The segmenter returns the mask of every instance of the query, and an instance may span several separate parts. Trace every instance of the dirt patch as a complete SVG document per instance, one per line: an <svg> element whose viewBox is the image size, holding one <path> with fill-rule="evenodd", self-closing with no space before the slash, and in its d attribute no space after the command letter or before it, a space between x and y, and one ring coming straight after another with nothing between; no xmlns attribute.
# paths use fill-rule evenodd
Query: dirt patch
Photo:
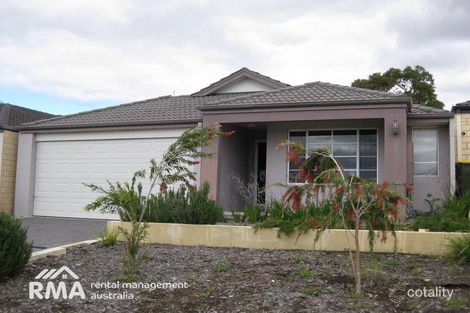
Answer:
<svg viewBox="0 0 470 313"><path fill-rule="evenodd" d="M122 274L121 265L122 245L105 249L98 244L88 246L72 248L63 256L42 259L28 265L22 273L16 277L0 283L0 312L133 312L356 312L470 312L470 266L455 265L440 258L397 254L364 254L364 294L359 297L353 294L353 280L347 254L311 251L261 250L230 248L191 247L162 245L146 245L142 249L147 258L141 269L139 283L175 282L187 284L188 288L172 289L142 289L119 288L102 289L92 288L92 283L103 282L115 283ZM65 264L77 275L86 295L84 300L79 298L54 300L29 299L29 282L44 269L58 269ZM407 297L407 289L443 288L453 289L452 299L424 297ZM110 294L133 295L133 299L91 299L94 294Z"/></svg>

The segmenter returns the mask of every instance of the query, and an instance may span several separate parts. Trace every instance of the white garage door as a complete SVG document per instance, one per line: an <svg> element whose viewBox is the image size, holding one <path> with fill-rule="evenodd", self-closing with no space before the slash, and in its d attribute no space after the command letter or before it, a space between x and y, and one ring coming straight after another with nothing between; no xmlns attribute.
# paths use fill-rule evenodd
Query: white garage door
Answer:
<svg viewBox="0 0 470 313"><path fill-rule="evenodd" d="M37 137L37 148L33 215L41 216L75 217L84 218L118 218L111 215L103 215L97 212L86 212L82 209L99 195L90 191L83 183L91 183L106 186L108 180L112 182L121 181L119 182L130 181L134 172L141 169L148 169L149 163L152 158L158 161L168 146L176 140L175 131L166 132L158 131L163 136L158 136L149 132L145 133L131 133L133 138L119 138L125 136L118 134L87 134L85 139L78 135L42 135ZM176 131L179 135L182 131Z"/></svg>

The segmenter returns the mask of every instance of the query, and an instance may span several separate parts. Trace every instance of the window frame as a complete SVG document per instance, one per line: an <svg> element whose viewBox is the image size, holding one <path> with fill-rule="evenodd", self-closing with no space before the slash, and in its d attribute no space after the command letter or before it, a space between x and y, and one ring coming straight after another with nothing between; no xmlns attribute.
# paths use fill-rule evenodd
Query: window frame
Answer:
<svg viewBox="0 0 470 313"><path fill-rule="evenodd" d="M412 165L413 177L439 177L440 171L440 163L439 138L439 129L438 127L428 126L424 126L420 127L413 127L412 130L411 143L412 141L412 157L413 155ZM414 157L414 142L415 130L417 130L418 129L422 129L433 130L436 134L436 162L415 162ZM437 173L432 175L416 175L414 171L415 166L415 163L436 163L437 171Z"/></svg>
<svg viewBox="0 0 470 313"><path fill-rule="evenodd" d="M287 129L287 139L290 144L290 132L305 132L305 136L306 140L305 144L308 145L308 132L313 131L329 131L331 134L331 149L333 149L333 131L356 131L356 146L357 150L356 159L356 174L359 178L360 168L360 147L359 142L360 139L359 132L365 130L376 130L376 178L375 182L379 182L379 153L380 149L379 144L379 128L375 127L370 127L368 128L335 128L327 129L323 128L315 129L317 128L293 129ZM289 182L290 172L290 161L288 161L286 167L287 173L286 177L287 185L302 185L306 182ZM306 159L308 150L306 149L305 159Z"/></svg>

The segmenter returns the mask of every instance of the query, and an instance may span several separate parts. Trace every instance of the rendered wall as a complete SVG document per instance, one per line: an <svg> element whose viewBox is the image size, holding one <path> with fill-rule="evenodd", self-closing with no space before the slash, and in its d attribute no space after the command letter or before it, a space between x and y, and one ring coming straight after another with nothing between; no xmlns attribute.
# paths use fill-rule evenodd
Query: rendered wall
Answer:
<svg viewBox="0 0 470 313"><path fill-rule="evenodd" d="M446 126L435 126L438 130L438 139L439 137L438 146L439 151L438 160L438 176L413 176L413 183L414 188L413 199L413 207L418 210L423 211L429 211L430 207L426 200L428 194L432 194L432 196L440 199L444 199L449 195L450 187L450 159L449 128L446 124ZM408 132L410 140L412 135L411 126Z"/></svg>

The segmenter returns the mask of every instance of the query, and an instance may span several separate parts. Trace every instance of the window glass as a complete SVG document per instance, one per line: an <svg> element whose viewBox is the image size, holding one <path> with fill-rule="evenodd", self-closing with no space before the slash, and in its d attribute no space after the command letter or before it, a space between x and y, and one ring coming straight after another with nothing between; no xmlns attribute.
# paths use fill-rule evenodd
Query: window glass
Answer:
<svg viewBox="0 0 470 313"><path fill-rule="evenodd" d="M433 128L420 128L416 129L413 129L413 169L414 175L419 176L434 176L438 174L438 135L437 129Z"/></svg>
<svg viewBox="0 0 470 313"><path fill-rule="evenodd" d="M377 180L377 130L322 130L320 131L293 131L289 133L290 141L296 141L306 145L308 156L313 149L326 148L330 150L339 163L346 175L358 175L366 179ZM298 177L299 165L289 161L289 183L302 183ZM305 161L305 156L301 156L301 162Z"/></svg>

